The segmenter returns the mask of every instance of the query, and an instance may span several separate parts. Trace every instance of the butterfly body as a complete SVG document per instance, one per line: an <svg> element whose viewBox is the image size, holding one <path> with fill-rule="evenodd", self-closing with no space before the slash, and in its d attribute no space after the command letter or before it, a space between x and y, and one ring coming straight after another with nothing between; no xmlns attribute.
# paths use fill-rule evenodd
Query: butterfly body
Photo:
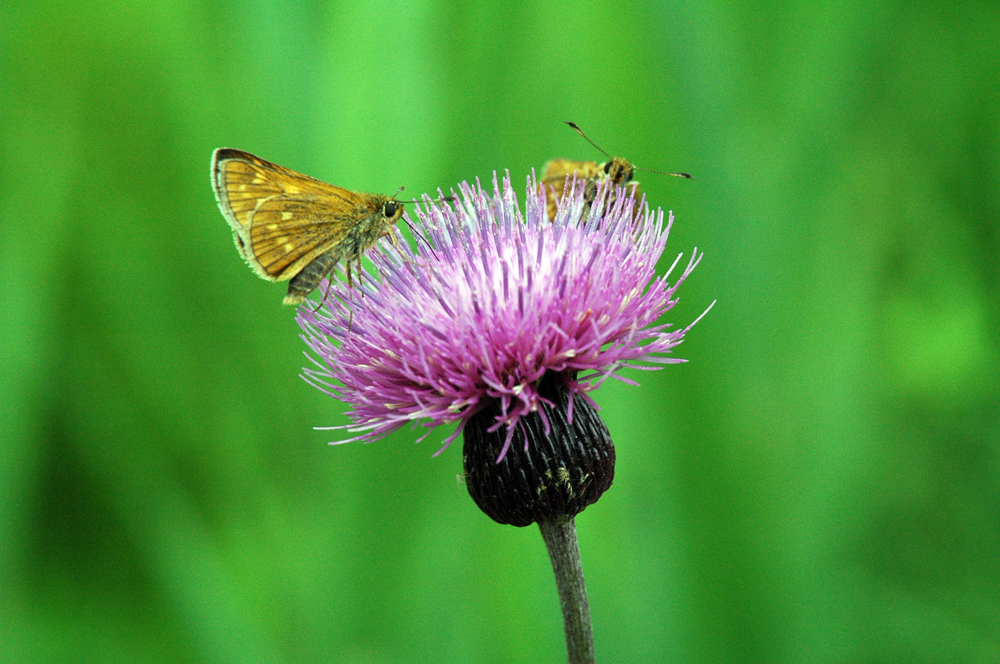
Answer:
<svg viewBox="0 0 1000 664"><path fill-rule="evenodd" d="M290 281L284 304L299 304L340 261L355 262L384 235L391 235L391 228L402 216L404 204L388 196L356 192L337 187L277 165L240 150L221 148L214 152L212 162L212 181L220 209L230 225L238 251L258 276L270 281Z"/></svg>
<svg viewBox="0 0 1000 664"><path fill-rule="evenodd" d="M553 159L546 163L543 169L542 182L547 198L547 210L550 220L554 220L558 202L563 196L567 177L575 176L585 181L584 198L584 215L588 214L600 185L609 179L617 188L632 184L631 193L638 197L638 182L633 181L634 170L640 170L691 179L692 175L685 173L668 173L646 169L638 169L630 162L620 157L612 157L588 138L584 132L574 123L566 121L568 125L607 157L609 161L600 164L590 161L575 161L564 159ZM608 206L614 202L616 195L612 193L608 200Z"/></svg>
<svg viewBox="0 0 1000 664"><path fill-rule="evenodd" d="M550 220L554 219L558 202L563 197L567 177L585 181L584 202L584 215L588 213L596 195L598 187L609 178L614 185L621 187L631 184L636 191L639 183L632 180L634 171L632 164L623 158L617 157L601 164L591 161L576 161L565 159L552 159L543 166L542 181L547 197L547 209Z"/></svg>

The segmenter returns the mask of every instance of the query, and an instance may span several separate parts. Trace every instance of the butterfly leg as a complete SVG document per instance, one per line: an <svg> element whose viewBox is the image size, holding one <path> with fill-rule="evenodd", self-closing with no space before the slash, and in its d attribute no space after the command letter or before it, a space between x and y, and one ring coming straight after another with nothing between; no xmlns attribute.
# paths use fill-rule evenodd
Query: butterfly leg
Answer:
<svg viewBox="0 0 1000 664"><path fill-rule="evenodd" d="M313 313L317 312L325 303L329 295L330 289L332 285L332 269L326 273L327 283L322 296L313 310Z"/></svg>
<svg viewBox="0 0 1000 664"><path fill-rule="evenodd" d="M405 262L414 263L414 261L401 251L398 250L400 245L395 233L385 230L380 238L388 236L392 244L397 248L397 252L401 259Z"/></svg>
<svg viewBox="0 0 1000 664"><path fill-rule="evenodd" d="M364 291L361 286L362 283L361 278L362 272L361 261L361 257L359 256L356 263L357 269L359 276L359 285L358 290L362 298L364 297ZM348 262L348 268L351 266Z"/></svg>
<svg viewBox="0 0 1000 664"><path fill-rule="evenodd" d="M597 197L598 184L596 180L591 179L586 182L584 190L584 196L583 219L588 218L593 204ZM613 200L613 198L609 196L605 209L607 209L610 204Z"/></svg>
<svg viewBox="0 0 1000 664"><path fill-rule="evenodd" d="M345 261L349 289L348 287L349 298L353 299L353 286L351 266L351 260ZM349 314L348 333L351 333L353 322L353 308L352 305L349 309ZM361 271L360 256L357 262L359 277L360 281L360 273ZM359 291L361 290L359 284ZM363 290L362 293L363 298Z"/></svg>

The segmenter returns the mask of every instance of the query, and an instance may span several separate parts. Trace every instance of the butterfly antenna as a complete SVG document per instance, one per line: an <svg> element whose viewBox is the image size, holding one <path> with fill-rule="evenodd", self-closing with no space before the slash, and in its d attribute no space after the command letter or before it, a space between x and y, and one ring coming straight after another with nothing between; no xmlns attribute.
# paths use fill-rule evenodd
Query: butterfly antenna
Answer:
<svg viewBox="0 0 1000 664"><path fill-rule="evenodd" d="M586 135L575 123L568 121L563 121L572 128L594 147L603 154L611 160L611 156L590 139Z"/></svg>
<svg viewBox="0 0 1000 664"><path fill-rule="evenodd" d="M684 178L690 179L694 179L693 176L687 173L679 172L668 172L660 171L649 169L641 168L634 166L633 167L634 170L653 173Z"/></svg>
<svg viewBox="0 0 1000 664"><path fill-rule="evenodd" d="M353 305L353 294L351 270L351 265L350 261L346 261L346 271L348 279L348 284L349 304ZM353 307L354 306L349 306L349 315L348 334L352 333L353 317Z"/></svg>
<svg viewBox="0 0 1000 664"><path fill-rule="evenodd" d="M455 200L454 196L443 196L430 200L440 202L451 202ZM396 199L399 203L409 203L416 204L422 202L422 200L414 199L402 200ZM399 191L396 192L396 196L403 190L402 186ZM392 197L395 199L395 195Z"/></svg>
<svg viewBox="0 0 1000 664"><path fill-rule="evenodd" d="M694 179L692 175L682 172L674 173L642 168L637 167L633 165L634 170L690 179ZM610 155L597 145L573 122L566 121L564 122L576 131L594 147L610 159Z"/></svg>
<svg viewBox="0 0 1000 664"><path fill-rule="evenodd" d="M455 196L447 196L445 197L440 197L432 199L431 198L432 202L451 202L455 200ZM413 199L400 201L399 202L416 204L424 201L421 200Z"/></svg>

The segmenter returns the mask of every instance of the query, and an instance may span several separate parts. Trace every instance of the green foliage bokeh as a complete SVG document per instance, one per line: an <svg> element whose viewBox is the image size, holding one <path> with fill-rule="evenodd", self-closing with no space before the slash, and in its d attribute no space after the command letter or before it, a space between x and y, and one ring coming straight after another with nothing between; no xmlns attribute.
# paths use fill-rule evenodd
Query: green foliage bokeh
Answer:
<svg viewBox="0 0 1000 664"><path fill-rule="evenodd" d="M508 169L517 183L551 157L602 158L560 121L575 120L601 146L646 168L690 171L695 181L642 174L649 200L678 216L663 265L697 245L707 256L683 288L669 320L687 325L715 298L719 302L675 353L691 363L637 375L639 389L612 381L595 394L618 448L617 480L606 496L577 519L600 662L1000 662L1000 373L1000 16L995 3L497 2L10 2L0 10L0 662L554 662L564 658L561 619L549 564L537 530L497 526L477 510L460 483L461 441L433 459L443 433L415 446L408 430L371 445L326 446L331 436L312 427L344 423L344 408L298 379L304 347L281 287L262 282L240 261L211 191L207 167L214 147L233 146L350 189L414 195Z"/></svg>

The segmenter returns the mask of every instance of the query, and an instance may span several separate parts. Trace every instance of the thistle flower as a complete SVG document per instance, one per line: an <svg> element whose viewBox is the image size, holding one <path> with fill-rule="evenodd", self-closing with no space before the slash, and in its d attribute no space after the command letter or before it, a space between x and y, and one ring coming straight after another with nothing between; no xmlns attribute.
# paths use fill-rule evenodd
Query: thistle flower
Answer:
<svg viewBox="0 0 1000 664"><path fill-rule="evenodd" d="M484 433L501 437L494 464L506 458L518 429L529 452L526 416L537 414L543 434L551 433L550 411L562 395L569 424L581 407L597 408L588 394L610 377L635 385L619 373L622 368L651 369L686 361L667 356L697 321L678 331L656 321L677 302L675 292L701 259L696 248L680 276L672 284L668 280L681 255L664 277L656 277L655 266L664 250L673 217L650 211L628 195L604 185L585 219L583 183L571 183L552 223L548 221L545 192L529 177L523 216L508 176L500 187L494 175L492 196L463 182L453 204L428 201L416 212L429 244L418 244L415 252L405 243L380 242L380 252L369 252L382 278L365 274L352 291L339 282L331 285L326 307L315 312L303 307L297 316L307 343L318 357L303 377L324 392L349 404L351 424L339 427L357 435L337 442L377 440L409 423L430 427L457 422L458 426L436 454L440 454L474 419L489 412Z"/></svg>
<svg viewBox="0 0 1000 664"><path fill-rule="evenodd" d="M431 427L459 423L438 454L463 433L466 486L477 505L496 522L521 526L538 523L552 561L564 619L569 662L594 662L593 636L573 517L598 498L612 483L616 450L589 394L610 377L636 384L619 373L622 368L654 369L683 360L668 356L698 319L679 331L656 321L676 304L675 292L701 259L696 248L676 282L667 281L681 256L662 278L654 273L674 218L654 213L608 181L585 196L585 182L568 182L552 223L548 219L545 190L529 177L523 216L507 176L500 187L494 175L492 196L463 182L453 205L426 200L416 212L427 237L415 252L404 242L380 242L380 252L370 252L382 279L363 273L353 289L335 282L322 310L300 309L298 318L305 340L317 356L303 377L326 393L349 404L351 424L339 427L357 435L339 442L377 440L409 423Z"/></svg>

